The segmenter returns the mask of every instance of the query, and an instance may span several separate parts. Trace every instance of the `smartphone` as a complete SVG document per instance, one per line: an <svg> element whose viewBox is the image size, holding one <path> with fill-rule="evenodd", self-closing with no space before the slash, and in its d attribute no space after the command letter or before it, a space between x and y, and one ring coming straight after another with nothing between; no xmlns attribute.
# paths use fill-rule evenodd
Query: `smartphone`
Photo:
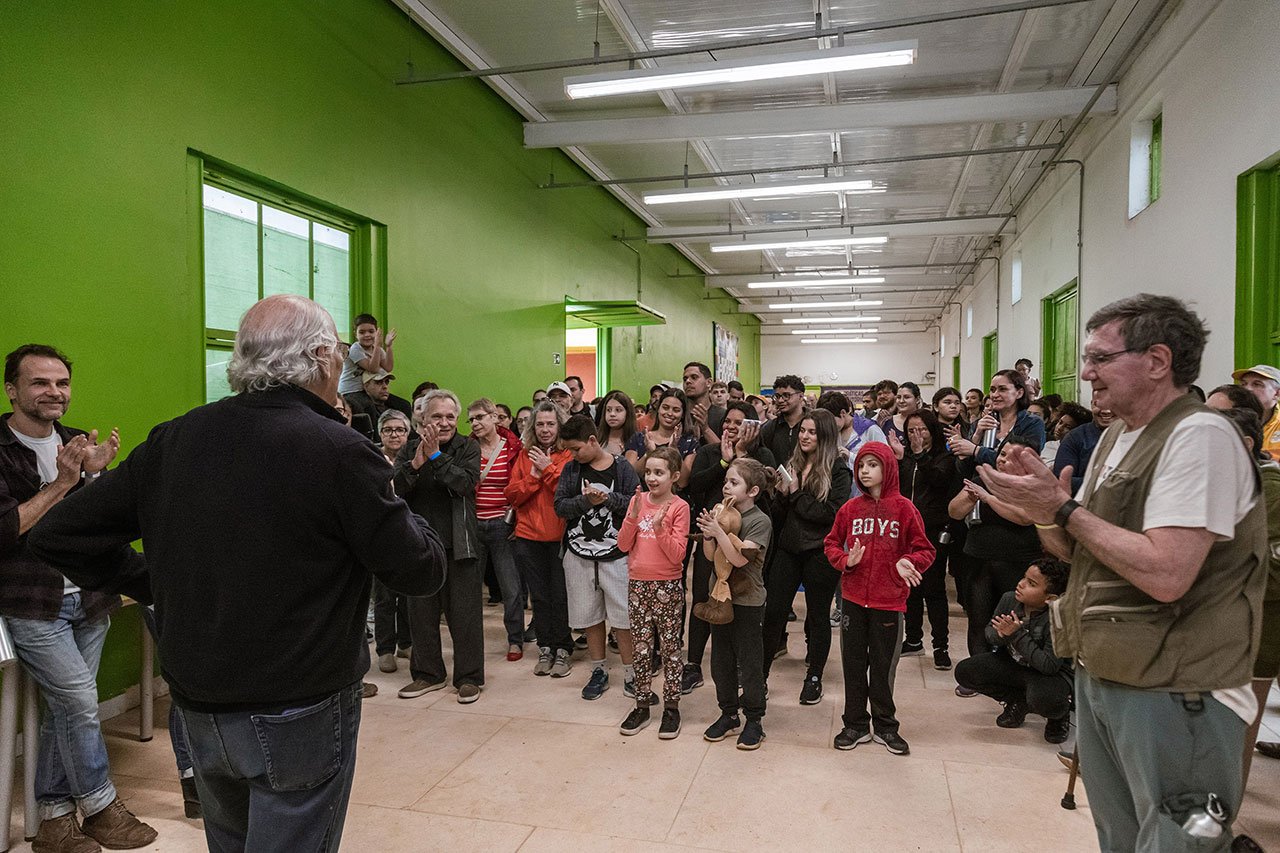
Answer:
<svg viewBox="0 0 1280 853"><path fill-rule="evenodd" d="M761 421L757 419L744 419L741 426L753 426L758 427L761 425Z"/></svg>
<svg viewBox="0 0 1280 853"><path fill-rule="evenodd" d="M781 465L776 468L780 476L780 480L783 486L789 487L794 481L794 477L785 465Z"/></svg>

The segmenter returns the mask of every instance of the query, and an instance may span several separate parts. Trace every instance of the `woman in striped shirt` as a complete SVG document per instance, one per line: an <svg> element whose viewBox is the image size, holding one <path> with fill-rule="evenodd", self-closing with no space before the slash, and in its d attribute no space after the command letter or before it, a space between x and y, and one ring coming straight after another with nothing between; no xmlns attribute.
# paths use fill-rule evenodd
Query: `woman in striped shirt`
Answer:
<svg viewBox="0 0 1280 853"><path fill-rule="evenodd" d="M518 439L506 429L500 433L496 405L487 398L481 398L470 404L467 411L473 439L479 444L481 452L481 478L476 490L476 510L480 542L479 562L482 567L487 556L491 556L503 597L504 619L509 645L507 660L516 661L522 659L525 627L523 584L515 564L511 542L513 527L506 517L511 506L504 493L510 481L514 461L522 449Z"/></svg>

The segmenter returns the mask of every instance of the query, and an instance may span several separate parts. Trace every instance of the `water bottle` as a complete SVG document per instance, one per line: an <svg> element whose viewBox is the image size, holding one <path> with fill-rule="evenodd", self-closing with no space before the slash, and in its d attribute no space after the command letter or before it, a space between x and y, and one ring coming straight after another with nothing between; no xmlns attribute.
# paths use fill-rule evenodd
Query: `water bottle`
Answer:
<svg viewBox="0 0 1280 853"><path fill-rule="evenodd" d="M995 428L984 430L981 441L981 446L988 449L994 449L997 443L996 430ZM966 519L966 524L970 527L981 524L980 511L980 502L975 504Z"/></svg>
<svg viewBox="0 0 1280 853"><path fill-rule="evenodd" d="M1221 836L1225 830L1225 825L1227 818L1226 808L1215 794L1209 793L1205 807L1196 807L1191 811L1182 825L1183 829L1188 835L1199 838L1216 838Z"/></svg>

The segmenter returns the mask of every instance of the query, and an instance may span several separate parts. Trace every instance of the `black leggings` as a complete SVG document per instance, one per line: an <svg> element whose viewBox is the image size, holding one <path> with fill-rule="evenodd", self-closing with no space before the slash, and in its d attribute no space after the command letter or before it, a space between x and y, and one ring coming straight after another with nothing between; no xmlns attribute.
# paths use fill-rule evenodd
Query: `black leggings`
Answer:
<svg viewBox="0 0 1280 853"><path fill-rule="evenodd" d="M932 649L937 650L947 650L949 637L948 629L949 607L946 589L946 567L947 559L946 546L939 544L935 536L930 536L931 541L936 550L935 560L922 575L921 584L911 589L906 603L905 624L905 641L909 643L923 643L923 621L926 607L931 629Z"/></svg>
<svg viewBox="0 0 1280 853"><path fill-rule="evenodd" d="M822 675L831 648L833 628L830 623L830 610L840 576L827 560L821 548L796 553L780 548L775 553L767 583L767 594L763 627L763 672L767 680L774 654L785 640L785 625L798 587L803 583L805 590L806 615L805 624L808 653L808 675Z"/></svg>

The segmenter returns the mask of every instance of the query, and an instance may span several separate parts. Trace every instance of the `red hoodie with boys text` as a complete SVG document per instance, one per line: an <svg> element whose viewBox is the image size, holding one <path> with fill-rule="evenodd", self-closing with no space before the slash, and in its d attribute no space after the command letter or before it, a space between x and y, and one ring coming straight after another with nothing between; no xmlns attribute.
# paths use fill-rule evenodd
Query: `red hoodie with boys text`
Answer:
<svg viewBox="0 0 1280 853"><path fill-rule="evenodd" d="M927 536L921 515L912 502L900 494L898 463L889 445L881 442L868 442L858 449L854 466L854 482L860 494L846 502L837 513L832 529L824 539L824 552L831 565L843 574L841 590L844 598L865 607L880 610L904 612L910 588L897 572L896 563L905 556L919 572L925 572L934 562L935 550ZM874 499L860 483L856 466L866 455L873 455L880 461L883 474L880 499ZM846 568L847 553L856 538L865 549L861 562L851 568Z"/></svg>

